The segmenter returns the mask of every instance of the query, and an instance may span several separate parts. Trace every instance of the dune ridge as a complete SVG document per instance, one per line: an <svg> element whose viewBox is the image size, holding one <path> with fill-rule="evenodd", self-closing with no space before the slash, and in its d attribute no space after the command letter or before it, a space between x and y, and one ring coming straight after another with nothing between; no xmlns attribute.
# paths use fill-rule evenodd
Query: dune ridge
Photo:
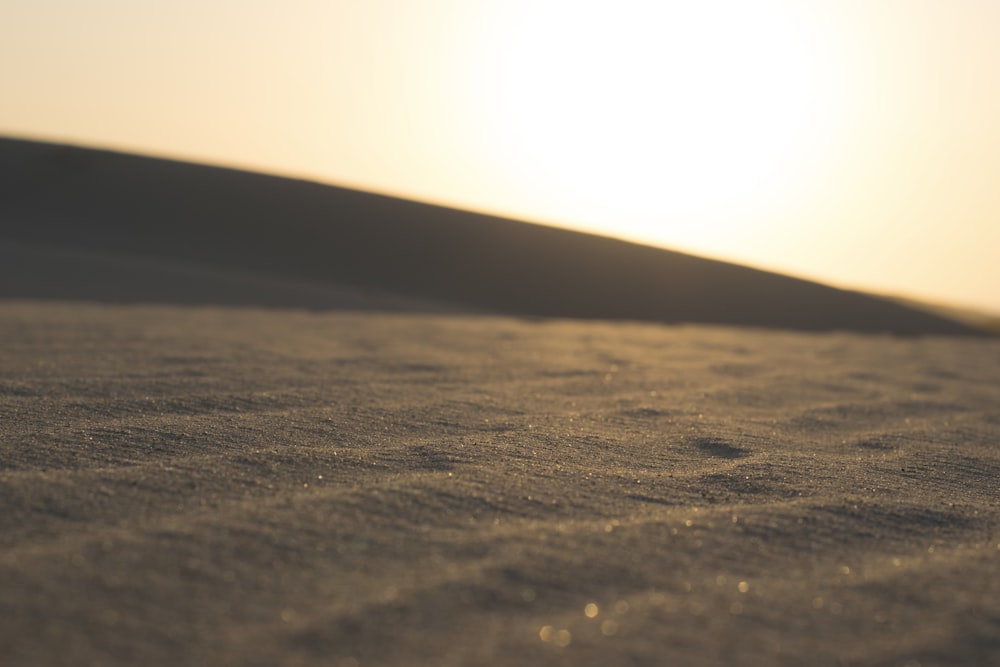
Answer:
<svg viewBox="0 0 1000 667"><path fill-rule="evenodd" d="M982 334L976 328L875 297L750 268L606 238L298 180L97 150L0 138L0 239L139 258L178 260L218 270L233 270L381 292L484 311L529 316L727 324L805 330L847 330L917 334ZM8 277L2 287L5 297L26 297L39 280ZM51 297L66 296L53 286ZM329 305L319 298L317 308Z"/></svg>

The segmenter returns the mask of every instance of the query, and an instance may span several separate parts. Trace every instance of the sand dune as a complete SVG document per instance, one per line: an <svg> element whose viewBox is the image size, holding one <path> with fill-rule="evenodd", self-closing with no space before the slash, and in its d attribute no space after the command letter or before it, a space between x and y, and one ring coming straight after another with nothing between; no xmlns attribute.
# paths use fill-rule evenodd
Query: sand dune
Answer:
<svg viewBox="0 0 1000 667"><path fill-rule="evenodd" d="M251 306L329 310L409 312L471 312L470 308L375 289L322 281L310 280L188 262L181 260L104 252L96 250L24 243L7 239L0 243L0 299L65 299L114 303L158 303Z"/></svg>
<svg viewBox="0 0 1000 667"><path fill-rule="evenodd" d="M91 151L8 141L0 145L0 635L0 664L5 666L367 665L1000 665L1000 415L1000 340L943 334L976 331L858 294L659 250L300 182Z"/></svg>
<svg viewBox="0 0 1000 667"><path fill-rule="evenodd" d="M885 331L899 333L975 333L977 329L874 297L721 262L599 237L290 179L80 148L0 139L0 239L138 257L177 260L209 267L334 284L497 312L532 316L730 324L810 330ZM21 285L5 285L3 293L16 297Z"/></svg>

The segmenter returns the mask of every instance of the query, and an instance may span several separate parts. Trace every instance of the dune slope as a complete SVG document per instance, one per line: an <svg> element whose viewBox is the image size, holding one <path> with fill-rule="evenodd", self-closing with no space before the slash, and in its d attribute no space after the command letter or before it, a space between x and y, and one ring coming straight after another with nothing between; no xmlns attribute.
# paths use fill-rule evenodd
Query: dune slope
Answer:
<svg viewBox="0 0 1000 667"><path fill-rule="evenodd" d="M599 237L303 181L96 150L6 139L0 141L0 240L192 263L211 267L374 290L495 312L533 316L715 323L809 330L885 331L899 333L976 333L971 327L869 296L735 265ZM7 297L70 296L53 287L50 294L37 294L39 280L7 278L0 288Z"/></svg>

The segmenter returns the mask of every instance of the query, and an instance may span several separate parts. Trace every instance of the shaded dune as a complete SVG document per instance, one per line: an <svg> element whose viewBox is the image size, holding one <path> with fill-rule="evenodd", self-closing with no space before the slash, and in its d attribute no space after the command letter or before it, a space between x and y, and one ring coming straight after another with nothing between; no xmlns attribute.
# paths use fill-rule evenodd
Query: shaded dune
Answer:
<svg viewBox="0 0 1000 667"><path fill-rule="evenodd" d="M274 275L163 258L19 242L6 239L0 245L0 298L86 300L114 303L165 303L201 305L215 304L332 310L446 313L459 311L459 306L372 289L329 282Z"/></svg>
<svg viewBox="0 0 1000 667"><path fill-rule="evenodd" d="M0 238L29 247L56 246L80 252L186 263L217 271L238 271L263 277L397 295L430 303L456 304L470 309L526 316L711 323L806 330L848 330L913 334L971 334L977 329L867 295L735 265L606 238L293 179L82 148L6 139L0 141ZM43 289L36 277L8 272L0 276L0 296L109 299L106 290L82 288L72 275ZM267 300L248 287L238 299L234 290L168 289L144 300L281 305L281 297ZM328 308L337 304L337 298L311 298L305 292L289 305ZM76 283L73 294L64 285Z"/></svg>

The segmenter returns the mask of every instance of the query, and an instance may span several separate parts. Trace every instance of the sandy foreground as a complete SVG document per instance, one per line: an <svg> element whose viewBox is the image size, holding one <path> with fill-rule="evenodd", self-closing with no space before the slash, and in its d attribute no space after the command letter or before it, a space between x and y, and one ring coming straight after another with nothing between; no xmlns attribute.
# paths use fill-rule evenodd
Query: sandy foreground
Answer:
<svg viewBox="0 0 1000 667"><path fill-rule="evenodd" d="M1000 340L892 336L462 316L4 301L0 314L0 665L977 665L1000 664Z"/></svg>

